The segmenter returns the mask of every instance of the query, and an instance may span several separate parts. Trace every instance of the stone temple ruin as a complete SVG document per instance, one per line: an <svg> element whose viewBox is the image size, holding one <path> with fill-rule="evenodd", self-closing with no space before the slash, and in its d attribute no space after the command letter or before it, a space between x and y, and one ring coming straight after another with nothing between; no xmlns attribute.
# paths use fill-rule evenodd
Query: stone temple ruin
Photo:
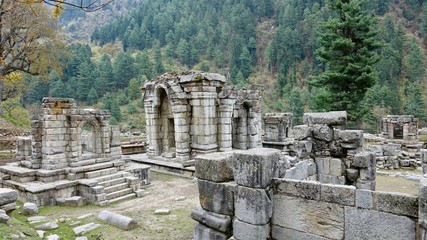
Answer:
<svg viewBox="0 0 427 240"><path fill-rule="evenodd" d="M225 77L218 74L191 71L180 75L176 73L168 73L145 83L143 88L146 117L146 127L149 146L147 152L149 158L185 162L199 153L203 154L207 153L228 151L232 149L248 149L261 146L261 102L260 87L253 86L239 91L225 85Z"/></svg>
<svg viewBox="0 0 427 240"><path fill-rule="evenodd" d="M32 121L32 138L18 138L17 153L17 164L13 165L0 166L0 186L17 190L19 195L18 200L32 202L40 206L56 204L61 199L79 196L88 202L102 205L125 198L136 196L141 193L140 186L149 183L148 165L130 165L122 160L119 133L119 128L115 126L110 126L108 122L111 113L105 110L77 109L73 99L61 98L43 98L43 113L38 120ZM89 134L82 133L89 130Z"/></svg>
<svg viewBox="0 0 427 240"><path fill-rule="evenodd" d="M190 216L196 221L194 239L234 239L238 240L287 239L427 239L427 177L421 179L419 196L375 191L376 170L374 153L365 151L363 147L363 132L356 130L345 130L346 112L330 112L328 113L305 113L304 118L304 125L295 126L287 139L277 139L287 144L271 144L272 138L268 135L268 146L273 148L257 148L244 151L233 151L226 153L214 153L196 157L196 174L198 181L200 208L193 211ZM267 126L266 133L271 127Z"/></svg>
<svg viewBox="0 0 427 240"><path fill-rule="evenodd" d="M418 125L419 119L414 117L413 115L389 115L382 119L382 134L385 138L390 139L415 140L417 140L418 134Z"/></svg>

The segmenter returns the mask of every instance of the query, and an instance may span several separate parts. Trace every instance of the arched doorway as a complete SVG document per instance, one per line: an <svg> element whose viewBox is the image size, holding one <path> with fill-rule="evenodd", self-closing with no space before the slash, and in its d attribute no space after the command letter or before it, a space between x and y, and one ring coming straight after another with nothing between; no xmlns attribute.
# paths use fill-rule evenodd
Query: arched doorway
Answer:
<svg viewBox="0 0 427 240"><path fill-rule="evenodd" d="M159 101L160 105L157 107L158 115L158 134L159 132L158 143L159 149L161 156L169 158L174 158L176 155L175 129L174 119L171 105L166 92L162 87L158 91Z"/></svg>

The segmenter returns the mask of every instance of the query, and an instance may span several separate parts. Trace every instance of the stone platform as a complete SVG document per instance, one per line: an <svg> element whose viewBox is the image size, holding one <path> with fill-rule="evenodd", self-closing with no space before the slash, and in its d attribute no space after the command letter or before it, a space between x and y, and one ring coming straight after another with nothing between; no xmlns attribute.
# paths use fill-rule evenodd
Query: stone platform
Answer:
<svg viewBox="0 0 427 240"><path fill-rule="evenodd" d="M19 167L16 162L5 166L0 166L0 187L15 189L18 193L18 200L25 202L35 202L38 206L55 205L58 198L67 198L75 196L80 196L84 198L87 203L91 203L99 205L106 205L113 202L142 195L141 185L149 184L149 165L127 163L123 160L112 161L77 167L70 167L56 170L34 169L30 169Z"/></svg>
<svg viewBox="0 0 427 240"><path fill-rule="evenodd" d="M131 160L133 162L137 163L141 163L145 165L149 165L151 167L150 170L152 171L169 174L173 174L185 177L187 177L191 178L195 176L195 167L193 166L185 166L180 162L176 162L169 160L171 159L163 158L159 157L155 159L150 159L145 153L143 154L136 154L128 156Z"/></svg>

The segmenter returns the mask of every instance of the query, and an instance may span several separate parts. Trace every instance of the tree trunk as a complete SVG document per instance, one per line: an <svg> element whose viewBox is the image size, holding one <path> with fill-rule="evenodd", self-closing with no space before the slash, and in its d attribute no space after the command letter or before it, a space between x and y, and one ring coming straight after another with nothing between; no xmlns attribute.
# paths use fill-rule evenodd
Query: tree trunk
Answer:
<svg viewBox="0 0 427 240"><path fill-rule="evenodd" d="M1 103L2 103L3 93L3 80L0 79L0 116L3 116L3 111Z"/></svg>

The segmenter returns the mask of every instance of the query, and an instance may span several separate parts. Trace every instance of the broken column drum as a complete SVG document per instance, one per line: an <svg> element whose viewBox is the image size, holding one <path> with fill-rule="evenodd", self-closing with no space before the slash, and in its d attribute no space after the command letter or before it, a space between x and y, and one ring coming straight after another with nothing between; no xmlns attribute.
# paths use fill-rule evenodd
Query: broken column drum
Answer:
<svg viewBox="0 0 427 240"><path fill-rule="evenodd" d="M232 124L237 108L242 105L249 106L250 111L244 119L249 119L253 126L257 125L261 116L259 99L259 91L250 89L243 95L244 89L238 92L233 88L225 85L226 80L223 75L212 73L204 73L196 71L192 71L181 74L175 73L167 73L145 83L143 87L146 118L146 129L149 146L147 152L150 158L161 157L183 161L188 160L198 153L206 153L231 150L233 146L232 137L233 133ZM261 129L257 128L250 130L251 140L245 141L251 143L246 147L255 147ZM258 93L253 99L248 99L255 94L251 92ZM249 134L244 131L245 137Z"/></svg>

